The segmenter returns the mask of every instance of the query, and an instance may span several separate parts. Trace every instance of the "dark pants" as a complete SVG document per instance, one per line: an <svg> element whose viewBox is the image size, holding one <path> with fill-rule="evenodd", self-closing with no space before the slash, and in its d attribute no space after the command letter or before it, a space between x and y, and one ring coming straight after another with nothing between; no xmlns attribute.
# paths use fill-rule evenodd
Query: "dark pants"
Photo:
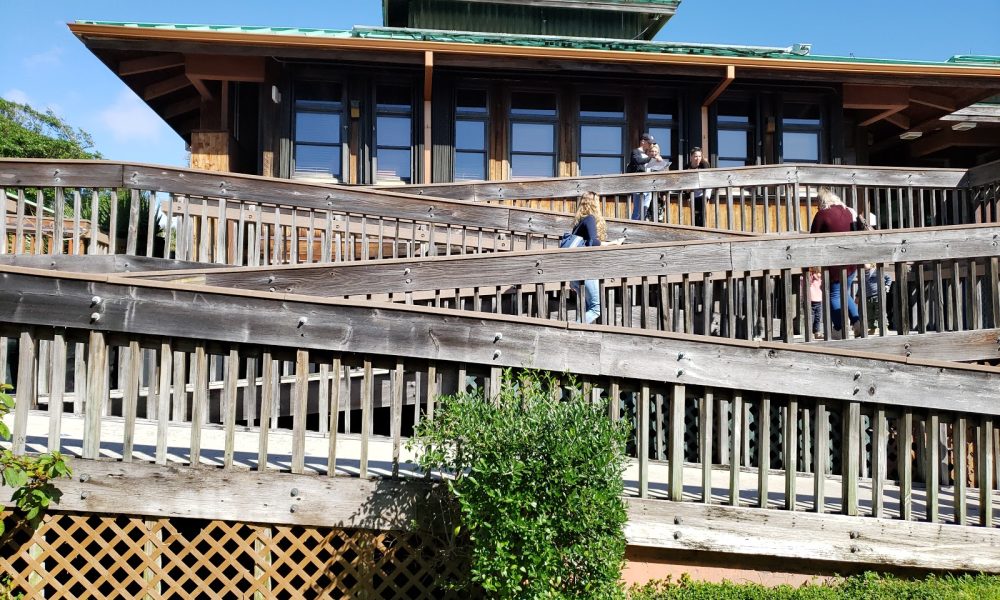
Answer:
<svg viewBox="0 0 1000 600"><path fill-rule="evenodd" d="M812 324L812 331L814 335L822 332L822 302L811 302Z"/></svg>

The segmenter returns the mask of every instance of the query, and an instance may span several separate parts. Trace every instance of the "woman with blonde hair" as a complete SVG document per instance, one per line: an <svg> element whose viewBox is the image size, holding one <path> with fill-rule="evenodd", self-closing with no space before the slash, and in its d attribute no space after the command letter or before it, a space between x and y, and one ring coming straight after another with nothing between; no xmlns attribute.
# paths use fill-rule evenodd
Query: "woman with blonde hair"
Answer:
<svg viewBox="0 0 1000 600"><path fill-rule="evenodd" d="M840 198L829 188L821 187L818 192L819 209L813 219L810 229L810 233L844 233L852 231L852 225L857 219L856 213L845 205ZM830 268L830 285L829 296L831 321L834 329L839 332L843 327L841 310L842 302L841 267ZM857 273L855 266L847 266L846 290L848 315L851 323L854 327L856 336L860 335L859 314L852 290ZM841 332L842 338L846 339L846 335Z"/></svg>
<svg viewBox="0 0 1000 600"><path fill-rule="evenodd" d="M607 226L600 205L599 197L596 193L589 191L584 193L579 197L572 230L572 234L583 238L585 246L616 245L623 243L623 238L607 242ZM598 280L594 279L587 279L583 286L586 292L586 312L584 322L590 324L597 320L601 313L600 295ZM570 284L575 292L580 293L581 281L575 281Z"/></svg>

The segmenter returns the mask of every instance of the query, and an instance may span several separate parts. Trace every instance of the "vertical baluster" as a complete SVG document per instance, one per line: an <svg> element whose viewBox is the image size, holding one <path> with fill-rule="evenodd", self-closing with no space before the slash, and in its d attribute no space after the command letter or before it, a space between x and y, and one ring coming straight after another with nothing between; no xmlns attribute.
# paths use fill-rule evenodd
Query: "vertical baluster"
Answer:
<svg viewBox="0 0 1000 600"><path fill-rule="evenodd" d="M50 254L63 254L64 221L65 211L65 201L64 188L58 186L55 190L55 200L53 210L53 229L52 240L50 243ZM41 192L39 190L39 199L36 205L36 221L40 222L38 212L44 213Z"/></svg>
<svg viewBox="0 0 1000 600"><path fill-rule="evenodd" d="M797 507L797 492L798 436L798 401L796 397L790 396L787 401L784 417L783 459L785 471L785 510L795 511Z"/></svg>
<svg viewBox="0 0 1000 600"><path fill-rule="evenodd" d="M296 351L295 374L295 381L293 391L293 403L292 407L293 415L292 452L291 473L300 473L304 472L306 422L307 418L309 387L309 351L300 349Z"/></svg>
<svg viewBox="0 0 1000 600"><path fill-rule="evenodd" d="M87 396L84 411L83 458L94 459L99 457L101 437L101 421L107 396L106 386L108 370L107 349L105 336L102 332L92 331L89 336L88 353L87 388Z"/></svg>
<svg viewBox="0 0 1000 600"><path fill-rule="evenodd" d="M200 343L196 345L192 377L193 385L193 390L191 410L190 451L190 464L197 467L200 463L201 439L201 430L204 423L208 406L208 360L204 344Z"/></svg>
<svg viewBox="0 0 1000 600"><path fill-rule="evenodd" d="M26 201L24 190L23 188L18 188L14 228L14 254L19 255L24 254L25 242L25 223ZM43 205L41 201L36 202L35 215L36 222L40 222L43 217ZM4 232L3 241L3 246L5 250L7 246L7 239L6 232ZM38 237L33 241L36 247L41 243L41 239ZM4 227L6 227L6 206L4 212ZM6 204L6 196L2 199Z"/></svg>
<svg viewBox="0 0 1000 600"><path fill-rule="evenodd" d="M899 470L900 488L900 519L907 520L912 520L912 459L911 455L913 439L913 416L911 410L903 408L899 429L897 436L897 466Z"/></svg>
<svg viewBox="0 0 1000 600"><path fill-rule="evenodd" d="M783 306L783 341L790 342L794 341L794 309L795 307L792 271L789 269L782 269L780 275L782 284ZM808 324L804 324L803 330L808 328Z"/></svg>
<svg viewBox="0 0 1000 600"><path fill-rule="evenodd" d="M135 189L130 189L130 199L126 247L126 254L131 255L136 255L137 251L137 243L140 202L141 199L139 190ZM204 235L204 229L201 234Z"/></svg>
<svg viewBox="0 0 1000 600"><path fill-rule="evenodd" d="M946 303L945 286L943 274L943 262L939 260L933 262L934 269L935 307L936 332L943 332L949 330L946 314Z"/></svg>
<svg viewBox="0 0 1000 600"><path fill-rule="evenodd" d="M744 402L742 392L736 391L732 399L732 428L730 434L730 464L729 503L733 506L740 506L740 473L742 461L741 456L743 442L742 438L743 432Z"/></svg>
<svg viewBox="0 0 1000 600"><path fill-rule="evenodd" d="M712 501L712 451L714 394L711 388L705 388L699 407L699 432L700 436L699 443L701 453L702 487L702 502L709 505Z"/></svg>
<svg viewBox="0 0 1000 600"><path fill-rule="evenodd" d="M929 522L939 523L939 494L940 476L939 467L940 419L938 412L932 411L928 415L926 422L926 434L927 446L925 467L926 505L926 517Z"/></svg>
<svg viewBox="0 0 1000 600"><path fill-rule="evenodd" d="M150 381L150 387L158 384L159 392L159 400L155 417L157 422L155 463L161 465L166 464L167 457L169 426L171 380L172 374L171 369L174 358L170 339L165 339L159 346L158 361L159 359L158 381ZM184 395L184 389L174 387L174 400L176 403L178 395ZM154 419L153 415L146 416Z"/></svg>
<svg viewBox="0 0 1000 600"><path fill-rule="evenodd" d="M62 330L55 330L53 337L51 355L51 361L48 410L49 414L49 428L48 447L49 451L58 451L61 447L61 422L63 410L67 361L67 348L64 334ZM3 383L6 366L6 338L0 338L0 383Z"/></svg>
<svg viewBox="0 0 1000 600"><path fill-rule="evenodd" d="M978 264L976 259L973 258L968 260L968 276L966 280L966 284L967 296L965 304L969 330L976 330L981 328L981 300L979 292Z"/></svg>
<svg viewBox="0 0 1000 600"><path fill-rule="evenodd" d="M639 404L637 411L636 451L638 460L639 498L648 498L649 470L649 436L650 390L648 382L642 381Z"/></svg>
<svg viewBox="0 0 1000 600"><path fill-rule="evenodd" d="M814 479L814 511L821 514L825 512L825 491L827 464L829 456L829 422L826 404L822 399L818 399L815 406L813 431L814 435L813 469Z"/></svg>
<svg viewBox="0 0 1000 600"><path fill-rule="evenodd" d="M289 234L290 246L288 254L289 255L288 260L290 264L294 265L298 264L299 252L299 229L297 217L298 211L297 207L292 207L290 214L290 225Z"/></svg>
<svg viewBox="0 0 1000 600"><path fill-rule="evenodd" d="M76 343L74 350L74 393L73 412L78 415L82 414L86 395L87 383L86 344L82 343Z"/></svg>
<svg viewBox="0 0 1000 600"><path fill-rule="evenodd" d="M391 428L391 433L393 446L392 453L392 477L399 477L399 467L401 443L401 424L405 382L404 375L404 366L402 361L397 359L392 381L391 400ZM491 379L491 386L498 386L494 381L499 379L499 368Z"/></svg>
<svg viewBox="0 0 1000 600"><path fill-rule="evenodd" d="M331 383L332 387L331 403L329 417L329 439L327 463L327 475L331 477L336 475L337 440L339 429L339 415L341 408L341 402L342 380L344 372L340 356L336 355L333 359L332 364L333 379ZM350 409L350 399L348 396L347 401L347 408Z"/></svg>
<svg viewBox="0 0 1000 600"><path fill-rule="evenodd" d="M118 201L117 189L110 189L109 229L108 233L109 239L109 254L118 254L117 245L117 223Z"/></svg>
<svg viewBox="0 0 1000 600"><path fill-rule="evenodd" d="M843 412L843 438L841 463L842 467L842 513L851 516L858 516L859 462L861 455L861 407L859 402L848 402Z"/></svg>
<svg viewBox="0 0 1000 600"><path fill-rule="evenodd" d="M965 314L964 305L964 295L962 291L961 278L961 264L957 259L952 262L952 319L955 331L963 331L966 329L964 321Z"/></svg>
<svg viewBox="0 0 1000 600"><path fill-rule="evenodd" d="M954 488L954 522L963 526L967 524L967 480L968 476L967 449L967 438L968 418L963 414L959 414L954 418L952 451L954 460L954 476L953 480Z"/></svg>
<svg viewBox="0 0 1000 600"><path fill-rule="evenodd" d="M679 502L683 501L683 477L684 447L686 390L684 385L674 384L670 402L670 426L669 449L669 496L671 501ZM664 426L661 422L660 427Z"/></svg>
<svg viewBox="0 0 1000 600"><path fill-rule="evenodd" d="M274 379L276 374L275 369L276 364L270 352L264 352L261 359L262 365L261 404L259 422L258 453L257 471L262 472L267 471L268 453L268 434L275 397Z"/></svg>
<svg viewBox="0 0 1000 600"><path fill-rule="evenodd" d="M37 405L37 383L38 351L36 333L30 328L20 333L18 344L18 372L15 390L16 400L11 450L16 454L21 454L25 452L29 411ZM90 447L86 444L90 441L86 436L89 430L85 428L84 448L85 452Z"/></svg>
<svg viewBox="0 0 1000 600"><path fill-rule="evenodd" d="M979 501L980 507L980 525L984 527L994 527L993 513L994 460L994 428L992 418L985 415L981 420L979 426L979 438L976 453L978 461L978 468L980 497Z"/></svg>
<svg viewBox="0 0 1000 600"><path fill-rule="evenodd" d="M771 401L770 394L763 393L760 399L758 412L757 435L758 465L758 505L762 508L768 508L770 458L771 445L770 440L770 427Z"/></svg>
<svg viewBox="0 0 1000 600"><path fill-rule="evenodd" d="M154 245L156 220L158 204L158 200L156 192L152 191L149 194L149 199L147 207L147 223L145 256L149 257L153 257L153 251ZM169 239L165 239L165 245L169 245Z"/></svg>
<svg viewBox="0 0 1000 600"><path fill-rule="evenodd" d="M774 341L773 325L774 319L774 308L773 303L774 285L773 278L770 271L765 271L762 280L762 292L764 296L764 336L767 341Z"/></svg>
<svg viewBox="0 0 1000 600"><path fill-rule="evenodd" d="M223 363L223 396L222 401L223 423L225 437L224 454L224 468L231 469L234 465L235 441L235 432L237 409L237 392L240 358L237 348L231 348Z"/></svg>
<svg viewBox="0 0 1000 600"><path fill-rule="evenodd" d="M306 259L307 263L312 264L314 260L315 222L315 211L311 209L308 212L309 217L308 221L307 238L306 242L307 246L306 251Z"/></svg>
<svg viewBox="0 0 1000 600"><path fill-rule="evenodd" d="M83 200L80 196L80 190L73 190L73 247L69 253L74 256L78 254L83 254L80 250L80 213L82 212L83 204Z"/></svg>
<svg viewBox="0 0 1000 600"><path fill-rule="evenodd" d="M694 300L690 277L689 273L683 273L682 288L684 296L684 329L683 333L693 333L694 329Z"/></svg>
<svg viewBox="0 0 1000 600"><path fill-rule="evenodd" d="M872 496L871 500L872 506L872 516L876 518L884 518L884 488L887 478L888 428L885 406L881 405L876 405L873 411L872 422Z"/></svg>
<svg viewBox="0 0 1000 600"><path fill-rule="evenodd" d="M986 271L984 279L984 285L988 291L988 295L984 295L984 307L987 311L989 325L994 328L1000 327L1000 260L996 257L990 257L986 263Z"/></svg>
<svg viewBox="0 0 1000 600"><path fill-rule="evenodd" d="M368 477L368 469L369 441L372 426L373 398L372 361L366 357L363 364L363 378L361 394L362 421L361 428L361 439L359 476L364 479Z"/></svg>
<svg viewBox="0 0 1000 600"><path fill-rule="evenodd" d="M142 368L142 352L138 340L131 340L129 344L128 361L125 366L127 371L124 384L123 407L123 419L124 423L122 461L131 463L134 446L134 440L141 372ZM147 388L147 399L153 396L153 387L152 378Z"/></svg>

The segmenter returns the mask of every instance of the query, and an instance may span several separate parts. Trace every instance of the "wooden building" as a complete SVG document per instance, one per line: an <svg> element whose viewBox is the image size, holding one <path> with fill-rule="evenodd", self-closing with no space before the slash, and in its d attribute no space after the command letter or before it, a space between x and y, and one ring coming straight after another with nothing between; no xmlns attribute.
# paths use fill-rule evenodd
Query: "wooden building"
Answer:
<svg viewBox="0 0 1000 600"><path fill-rule="evenodd" d="M624 155L644 130L652 132L677 169L690 149L700 145L715 167L787 163L968 167L1000 158L1000 124L978 116L977 104L1000 95L1000 57L956 56L942 63L814 55L809 44L792 44L785 48L649 42L677 8L675 0L534 0L385 0L383 26L344 30L149 24L82 21L69 25L78 38L190 144L193 167L290 178L308 178L355 184L421 183L621 173Z"/></svg>

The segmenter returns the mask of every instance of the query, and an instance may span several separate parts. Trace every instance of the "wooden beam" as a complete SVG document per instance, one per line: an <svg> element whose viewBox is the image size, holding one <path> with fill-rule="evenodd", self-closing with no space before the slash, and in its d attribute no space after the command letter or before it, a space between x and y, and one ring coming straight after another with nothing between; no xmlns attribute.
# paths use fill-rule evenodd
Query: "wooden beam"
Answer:
<svg viewBox="0 0 1000 600"><path fill-rule="evenodd" d="M1000 542L1000 530L995 528L969 527L919 522L707 505L627 498L629 519L625 533L629 545L675 550L683 552L730 553L771 557L776 565L783 559L800 559L860 565L871 564L877 569L892 566L926 569L958 570L1000 572L1000 555L993 550ZM964 548L962 552L940 552L942 547Z"/></svg>
<svg viewBox="0 0 1000 600"><path fill-rule="evenodd" d="M184 65L184 58L181 54L173 53L166 53L150 56L123 60L119 62L117 72L119 76L127 76L182 66Z"/></svg>
<svg viewBox="0 0 1000 600"><path fill-rule="evenodd" d="M718 83L711 93L707 96L702 105L704 107L711 106L720 95L728 88L735 78L735 65L726 65L723 80Z"/></svg>
<svg viewBox="0 0 1000 600"><path fill-rule="evenodd" d="M199 94L202 101L207 102L213 100L214 96L206 84L202 79L194 78L189 78L191 84L195 87Z"/></svg>
<svg viewBox="0 0 1000 600"><path fill-rule="evenodd" d="M860 127L866 127L879 121L884 120L906 109L909 105L898 105L882 111L875 115L857 124Z"/></svg>
<svg viewBox="0 0 1000 600"><path fill-rule="evenodd" d="M201 107L202 100L200 96L192 96L170 104L157 111L163 119L168 119L197 110Z"/></svg>
<svg viewBox="0 0 1000 600"><path fill-rule="evenodd" d="M910 147L911 155L915 157L922 157L952 147L1000 147L1000 136L994 131L979 128L969 131L956 131L948 128L923 137L915 141Z"/></svg>
<svg viewBox="0 0 1000 600"><path fill-rule="evenodd" d="M143 91L143 98L148 101L183 89L191 85L191 82L186 75L181 74L146 86Z"/></svg>
<svg viewBox="0 0 1000 600"><path fill-rule="evenodd" d="M266 81L265 58L257 56L209 55L197 54L188 54L185 58L185 72L191 79L219 80L262 83Z"/></svg>
<svg viewBox="0 0 1000 600"><path fill-rule="evenodd" d="M911 121L907 115L900 113L893 114L886 117L885 116L885 120L897 126L904 130L909 130Z"/></svg>
<svg viewBox="0 0 1000 600"><path fill-rule="evenodd" d="M950 113L955 111L959 108L955 99L945 94L924 89L918 88L911 88L910 93L910 101L916 103L946 111Z"/></svg>
<svg viewBox="0 0 1000 600"><path fill-rule="evenodd" d="M427 50L424 55L423 116L423 136L422 179L424 183L432 183L432 149L433 145L432 136L432 99L433 85L434 53Z"/></svg>
<svg viewBox="0 0 1000 600"><path fill-rule="evenodd" d="M904 86L895 86L852 84L843 84L843 109L882 110L902 106L906 107L909 103L909 88Z"/></svg>

